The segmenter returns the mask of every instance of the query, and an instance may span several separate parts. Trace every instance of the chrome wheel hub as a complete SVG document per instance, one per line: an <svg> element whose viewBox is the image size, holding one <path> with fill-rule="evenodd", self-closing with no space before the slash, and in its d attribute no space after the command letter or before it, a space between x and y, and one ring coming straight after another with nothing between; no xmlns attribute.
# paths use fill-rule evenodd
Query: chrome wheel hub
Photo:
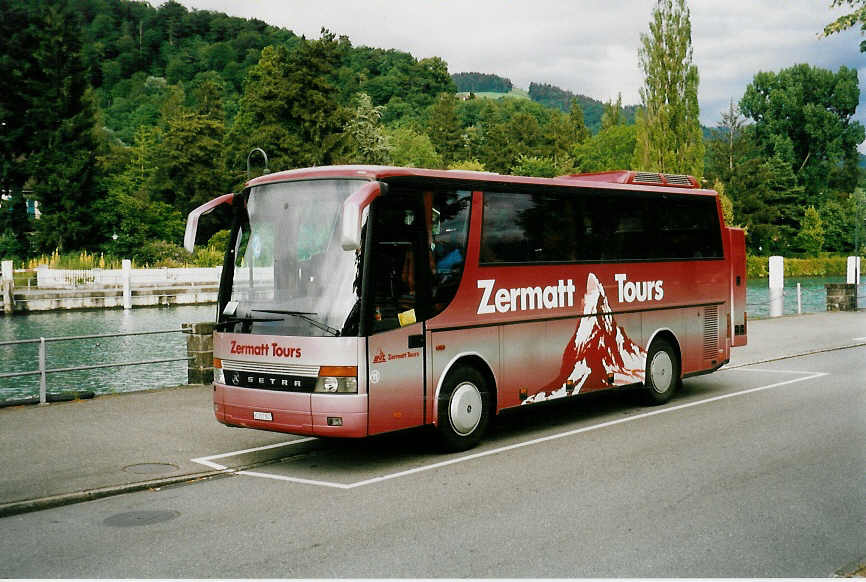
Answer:
<svg viewBox="0 0 866 582"><path fill-rule="evenodd" d="M478 426L482 417L483 405L482 395L478 387L470 382L462 382L453 391L449 404L449 420L455 432L461 436L466 436L472 433Z"/></svg>
<svg viewBox="0 0 866 582"><path fill-rule="evenodd" d="M659 351L654 355L650 364L650 375L653 387L656 392L661 393L667 392L670 387L673 380L673 362L669 354L665 351Z"/></svg>

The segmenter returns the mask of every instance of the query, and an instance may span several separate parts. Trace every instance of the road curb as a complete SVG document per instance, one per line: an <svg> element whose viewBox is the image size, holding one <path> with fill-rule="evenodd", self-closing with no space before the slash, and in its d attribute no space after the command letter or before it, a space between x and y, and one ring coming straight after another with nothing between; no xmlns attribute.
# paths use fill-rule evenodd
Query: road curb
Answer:
<svg viewBox="0 0 866 582"><path fill-rule="evenodd" d="M210 471L198 473L192 473L165 478L85 490L0 504L0 518L25 513L83 502L123 494L212 478L231 474L234 470Z"/></svg>
<svg viewBox="0 0 866 582"><path fill-rule="evenodd" d="M829 352L849 349L866 346L866 341L840 346L821 348L804 352L785 355L741 363L724 365L720 370L733 369L788 359Z"/></svg>
<svg viewBox="0 0 866 582"><path fill-rule="evenodd" d="M228 468L173 476L164 478L85 490L0 504L0 518L99 499L134 492L165 487L169 486L222 477L232 476L239 472L246 471L277 462L284 457L276 459L269 459Z"/></svg>

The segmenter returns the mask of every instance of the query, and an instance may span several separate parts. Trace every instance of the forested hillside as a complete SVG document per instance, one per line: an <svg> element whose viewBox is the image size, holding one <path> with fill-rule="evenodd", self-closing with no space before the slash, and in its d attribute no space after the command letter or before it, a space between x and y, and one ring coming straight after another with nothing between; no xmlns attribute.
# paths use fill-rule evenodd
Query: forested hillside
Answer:
<svg viewBox="0 0 866 582"><path fill-rule="evenodd" d="M532 100L548 107L557 108L565 112L569 111L572 102L576 101L583 110L586 125L593 133L597 133L601 128L604 109L604 103L593 98L571 92L549 84L530 83L529 94ZM633 105L621 107L627 125L634 123L635 113L637 106Z"/></svg>
<svg viewBox="0 0 866 582"><path fill-rule="evenodd" d="M101 251L146 262L189 260L179 245L187 212L218 194L238 189L247 178L247 157L255 147L267 152L270 171L334 163L376 163L439 168L465 168L539 176L635 167L635 108L573 94L549 85L532 83L529 99L458 98L457 89L511 89L510 80L487 73L450 74L447 63L435 55L412 55L401 50L353 46L349 38L324 30L318 39L307 39L260 21L189 9L171 0L159 6L125 0L0 0L0 155L0 256L22 258L55 251ZM708 137L704 175L733 200L733 220L752 228L751 250L805 249L794 234L810 204L827 217L825 250L840 251L855 245L857 163L856 146L864 129L850 118L859 98L856 72L810 70L759 81L793 86L809 72L834 100L790 105L789 118L798 120L806 107L812 120L793 129L817 127L815 135L785 133L787 126L767 118L758 99L762 87L743 97L746 113ZM38 201L41 218L28 217L27 204ZM204 221L203 232L215 234L219 223ZM253 175L262 170L261 158L253 159Z"/></svg>
<svg viewBox="0 0 866 582"><path fill-rule="evenodd" d="M511 80L497 75L473 72L467 73L456 73L451 75L454 81L458 92L485 92L506 93L512 90L513 86Z"/></svg>

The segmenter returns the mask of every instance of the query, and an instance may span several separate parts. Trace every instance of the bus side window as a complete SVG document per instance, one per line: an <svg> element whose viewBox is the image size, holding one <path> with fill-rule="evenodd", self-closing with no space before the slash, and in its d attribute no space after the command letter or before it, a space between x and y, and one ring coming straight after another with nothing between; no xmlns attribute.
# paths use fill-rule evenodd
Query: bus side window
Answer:
<svg viewBox="0 0 866 582"><path fill-rule="evenodd" d="M432 304L429 315L431 317L441 312L455 296L464 268L466 253L469 211L471 200L471 191L459 191L455 192L432 192L432 206L430 209L429 226L432 278L431 276Z"/></svg>
<svg viewBox="0 0 866 582"><path fill-rule="evenodd" d="M373 276L371 280L373 287L373 312L372 331L377 332L398 328L414 319L412 313L415 309L417 300L416 269L418 248L423 225L419 218L416 198L395 196L375 201L373 210L374 222L373 231L374 241Z"/></svg>

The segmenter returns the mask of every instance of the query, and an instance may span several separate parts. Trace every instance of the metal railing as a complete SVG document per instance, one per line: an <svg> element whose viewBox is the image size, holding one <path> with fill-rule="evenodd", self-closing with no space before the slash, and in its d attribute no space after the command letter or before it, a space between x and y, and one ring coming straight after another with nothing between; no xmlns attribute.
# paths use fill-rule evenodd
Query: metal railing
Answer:
<svg viewBox="0 0 866 582"><path fill-rule="evenodd" d="M47 374L118 367L143 365L182 361L189 361L192 357L180 357L104 364L48 369L46 361L46 343L51 342L56 342L117 337L178 333L186 333L183 329L166 330L101 334L75 336L53 337L33 339L6 341L0 342L0 347L14 345L39 344L38 359L39 369L30 371L7 373L0 373L0 379L40 375L39 403L44 404L48 401L47 382Z"/></svg>

